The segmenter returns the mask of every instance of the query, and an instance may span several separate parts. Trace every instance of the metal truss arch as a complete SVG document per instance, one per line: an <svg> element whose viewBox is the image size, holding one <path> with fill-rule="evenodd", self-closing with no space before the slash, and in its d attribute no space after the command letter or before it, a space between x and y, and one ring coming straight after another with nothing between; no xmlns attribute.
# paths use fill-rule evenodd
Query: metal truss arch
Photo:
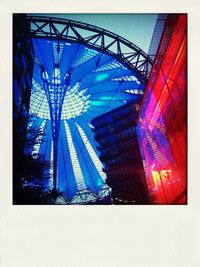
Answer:
<svg viewBox="0 0 200 267"><path fill-rule="evenodd" d="M92 48L102 52L107 53L111 55L123 63L129 68L134 70L139 76L142 82L146 83L148 80L153 62L151 58L141 49L131 42L120 36L109 31L96 26L76 21L64 19L41 16L27 16L27 19L30 26L30 37L35 38L50 38L56 40L62 40L72 42L76 42Z"/></svg>

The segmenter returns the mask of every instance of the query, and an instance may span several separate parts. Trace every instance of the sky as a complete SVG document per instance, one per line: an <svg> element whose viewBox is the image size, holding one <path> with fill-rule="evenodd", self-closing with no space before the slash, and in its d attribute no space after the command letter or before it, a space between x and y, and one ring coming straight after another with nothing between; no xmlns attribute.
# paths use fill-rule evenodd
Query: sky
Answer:
<svg viewBox="0 0 200 267"><path fill-rule="evenodd" d="M39 14L30 14L33 15L42 15L49 16L74 20L94 25L103 28L121 36L135 44L145 52L148 53L149 46L157 18L157 14L133 14L135 13L119 14L114 13L112 14L56 14L52 14L54 13L48 14L41 13Z"/></svg>

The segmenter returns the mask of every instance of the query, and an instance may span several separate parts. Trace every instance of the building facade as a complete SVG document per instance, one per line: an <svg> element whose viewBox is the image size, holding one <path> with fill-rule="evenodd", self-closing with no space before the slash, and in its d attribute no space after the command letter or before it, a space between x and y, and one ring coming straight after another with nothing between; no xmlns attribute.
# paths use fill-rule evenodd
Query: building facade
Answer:
<svg viewBox="0 0 200 267"><path fill-rule="evenodd" d="M94 127L95 139L98 143L98 149L100 152L100 159L104 166L103 170L106 174L107 178L106 182L112 189L112 199L114 204L149 204L150 200L148 196L148 192L143 165L136 133L136 124L140 100L136 102L131 101L131 102L123 106L92 120L92 123Z"/></svg>
<svg viewBox="0 0 200 267"><path fill-rule="evenodd" d="M168 16L159 47L154 63L138 119L137 132L149 190L153 203L158 204L187 204L187 14L175 15Z"/></svg>

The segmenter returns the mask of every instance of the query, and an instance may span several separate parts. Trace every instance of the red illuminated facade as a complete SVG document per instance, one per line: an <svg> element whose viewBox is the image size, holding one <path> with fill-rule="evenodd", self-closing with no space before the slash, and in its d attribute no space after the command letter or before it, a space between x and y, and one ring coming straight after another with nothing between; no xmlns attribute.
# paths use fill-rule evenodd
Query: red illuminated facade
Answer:
<svg viewBox="0 0 200 267"><path fill-rule="evenodd" d="M146 175L146 179L153 204L186 204L187 202L187 107L187 14L170 15L167 20L163 34L154 63L138 119L137 132L139 143Z"/></svg>

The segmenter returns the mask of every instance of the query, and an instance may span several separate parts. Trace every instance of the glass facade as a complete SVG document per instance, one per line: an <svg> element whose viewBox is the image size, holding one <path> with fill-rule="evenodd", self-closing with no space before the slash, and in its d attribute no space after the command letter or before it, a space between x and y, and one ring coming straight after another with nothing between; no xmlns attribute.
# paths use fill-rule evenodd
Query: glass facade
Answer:
<svg viewBox="0 0 200 267"><path fill-rule="evenodd" d="M143 103L139 117L139 122L137 128L137 132L144 166L146 174L146 178L153 203L158 204L186 204L187 200L187 186L186 181L187 173L187 119L186 115L187 107L187 32L187 15L170 15L165 28L147 87Z"/></svg>

